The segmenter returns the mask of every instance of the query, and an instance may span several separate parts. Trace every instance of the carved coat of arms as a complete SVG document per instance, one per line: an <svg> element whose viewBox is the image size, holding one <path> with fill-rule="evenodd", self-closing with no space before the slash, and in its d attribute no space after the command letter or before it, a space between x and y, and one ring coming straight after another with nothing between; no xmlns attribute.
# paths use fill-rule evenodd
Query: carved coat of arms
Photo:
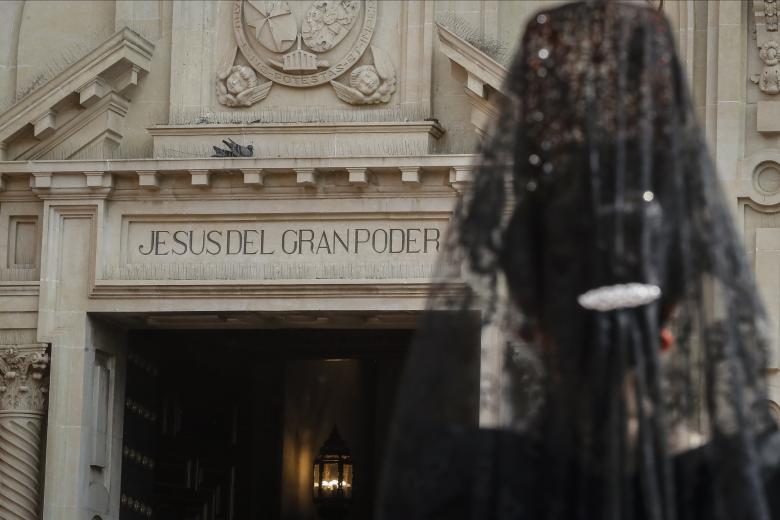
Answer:
<svg viewBox="0 0 780 520"><path fill-rule="evenodd" d="M290 0L233 0L232 23L235 42L229 60L217 73L217 93L219 102L227 106L250 106L266 97L274 83L297 88L309 87L330 83L341 100L354 105L387 103L396 89L396 76L391 60L385 51L370 44L377 22L378 0L316 0L309 2ZM355 66L370 46L372 63ZM249 65L234 65L237 50L241 53ZM340 76L349 73L347 81L336 81ZM261 77L267 80L261 83Z"/></svg>

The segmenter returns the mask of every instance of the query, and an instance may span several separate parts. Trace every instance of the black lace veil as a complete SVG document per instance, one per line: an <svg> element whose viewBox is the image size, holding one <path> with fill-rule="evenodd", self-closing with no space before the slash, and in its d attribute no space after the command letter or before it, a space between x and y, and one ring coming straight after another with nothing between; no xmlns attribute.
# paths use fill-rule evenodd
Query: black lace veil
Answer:
<svg viewBox="0 0 780 520"><path fill-rule="evenodd" d="M743 249L700 130L667 20L653 8L618 2L578 2L537 14L527 27L505 87L506 98L491 137L484 142L473 186L457 205L435 284L402 380L377 508L381 520L430 518L513 519L669 519L764 520L771 518L768 487L778 449L766 393L766 319ZM666 329L673 332L672 348L664 349Z"/></svg>

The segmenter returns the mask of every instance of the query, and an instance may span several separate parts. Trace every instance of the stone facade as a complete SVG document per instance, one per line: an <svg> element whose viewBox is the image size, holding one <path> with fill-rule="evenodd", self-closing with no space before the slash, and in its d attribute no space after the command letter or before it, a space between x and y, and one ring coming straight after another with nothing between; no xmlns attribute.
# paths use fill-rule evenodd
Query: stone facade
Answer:
<svg viewBox="0 0 780 520"><path fill-rule="evenodd" d="M128 329L191 327L224 328L259 323L268 316L290 328L328 322L369 329L380 324L411 327L424 304L428 277L455 198L471 180L472 151L495 117L508 62L525 20L545 2L486 0L213 1L197 0L30 1L0 1L0 376L0 440L10 457L0 456L0 510L14 519L117 519L125 504L120 493ZM697 105L774 323L774 366L780 367L780 98L778 8L776 0L726 1L665 0L663 7L672 20ZM484 402L479 418L487 424L499 417L498 403ZM483 374L489 380L501 360L484 359ZM780 403L780 380L775 380L774 399ZM11 490L4 478L23 483Z"/></svg>

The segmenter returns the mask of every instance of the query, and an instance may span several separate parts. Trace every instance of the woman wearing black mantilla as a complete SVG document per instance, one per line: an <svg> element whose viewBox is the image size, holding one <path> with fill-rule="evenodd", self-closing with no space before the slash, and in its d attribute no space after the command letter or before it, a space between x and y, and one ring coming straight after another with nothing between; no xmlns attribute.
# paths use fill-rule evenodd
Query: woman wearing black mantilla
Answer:
<svg viewBox="0 0 780 520"><path fill-rule="evenodd" d="M657 10L637 4L592 0L539 13L530 21L505 86L506 100L492 138L484 143L473 187L457 207L433 291L402 382L377 511L379 519L752 520L780 520L780 437L770 414L766 383L766 316L695 115L667 21ZM478 421L479 400L494 402L498 417L489 425ZM503 357L503 369L490 377L480 366L480 358Z"/></svg>

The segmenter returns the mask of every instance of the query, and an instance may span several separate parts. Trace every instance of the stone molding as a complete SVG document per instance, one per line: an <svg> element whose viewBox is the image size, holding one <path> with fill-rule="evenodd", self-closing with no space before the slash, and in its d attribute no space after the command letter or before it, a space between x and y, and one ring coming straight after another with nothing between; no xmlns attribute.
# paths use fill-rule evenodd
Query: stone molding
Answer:
<svg viewBox="0 0 780 520"><path fill-rule="evenodd" d="M452 63L465 71L466 77L464 88L472 108L471 121L480 137L484 137L490 130L498 115L498 101L497 96L503 96L503 84L508 73L507 68L496 61L441 24L437 24L439 40L439 49L450 59Z"/></svg>
<svg viewBox="0 0 780 520"><path fill-rule="evenodd" d="M476 156L471 154L388 157L384 156L293 158L217 158L195 159L148 159L29 161L0 162L0 178L7 182L16 177L28 177L32 194L41 199L103 199L112 195L118 186L118 178L132 177L139 196L164 198L161 188L167 178L188 173L192 178L191 185L198 188L199 197L214 187L213 176L243 173L243 184L247 187L268 189L268 178L279 175L295 175L301 185L310 186L320 182L319 173L343 173L346 178L358 171L372 171L393 172L407 183L407 188L422 183L427 172L449 173L453 167L459 172L470 170ZM446 184L453 190L461 191L463 184L470 181L470 176L462 175L450 179ZM15 190L2 193L19 199L24 192ZM362 178L354 178L355 185L361 182Z"/></svg>
<svg viewBox="0 0 780 520"><path fill-rule="evenodd" d="M247 125L241 124L168 125L160 125L149 128L149 133L154 136L165 136L214 135L216 129L225 132L235 132L240 130L243 134L260 135L281 133L286 134L353 134L374 133L383 134L388 132L388 128L404 132L426 132L437 138L443 134L443 129L436 121L400 122L391 122L334 122L312 123L268 123Z"/></svg>
<svg viewBox="0 0 780 520"><path fill-rule="evenodd" d="M740 166L740 173L735 188L737 199L748 199L761 206L772 206L780 204L780 152L773 150L763 150L747 157L742 160Z"/></svg>
<svg viewBox="0 0 780 520"><path fill-rule="evenodd" d="M43 429L43 420L47 407L49 357L46 344L0 345L0 420L0 444L3 448L0 458L0 508L12 518L20 520L36 520L40 518L40 495L41 485L40 476L41 445Z"/></svg>
<svg viewBox="0 0 780 520"><path fill-rule="evenodd" d="M102 171L108 173L135 173L141 171L163 173L167 171L184 171L202 169L214 171L234 171L258 168L266 170L289 170L300 167L331 168L361 167L374 168L399 168L403 166L418 166L422 168L444 168L473 165L478 156L474 154L428 154L430 155L393 157L379 156L345 157L341 158L323 157L297 158L293 157L245 158L140 159L78 160L28 161L0 161L0 174L52 174L53 180L60 174L81 173L88 171Z"/></svg>
<svg viewBox="0 0 780 520"><path fill-rule="evenodd" d="M90 298L128 300L158 298L208 298L239 299L243 298L282 299L296 300L318 298L333 298L341 300L351 298L419 298L423 305L434 285L428 281L410 280L395 281L391 283L364 283L366 281L311 284L312 283L293 283L259 284L244 280L210 280L206 281L190 280L153 280L121 281L97 280L91 291Z"/></svg>
<svg viewBox="0 0 780 520"><path fill-rule="evenodd" d="M97 144L103 147L104 156L109 154L119 146L124 132L124 120L129 108L129 102L117 94L112 92L93 104L83 113L67 122L55 132L50 133L51 138L37 144L19 156L17 160L33 160L42 158L55 149L67 145L69 149L66 153L69 157L77 154L92 144Z"/></svg>
<svg viewBox="0 0 780 520"><path fill-rule="evenodd" d="M22 133L28 125L32 126L34 136L39 139L51 139L60 135L60 140L68 137L59 124L55 108L77 92L81 107L89 108L98 103L113 91L120 95L138 84L140 72L149 72L154 45L128 28L123 28L90 53L63 71L45 84L17 102L0 115L0 142L1 160L5 159L9 143Z"/></svg>
<svg viewBox="0 0 780 520"><path fill-rule="evenodd" d="M158 158L179 157L184 153L196 156L208 156L212 154L212 146L228 138L242 145L253 145L257 157L272 157L289 156L302 157L386 155L421 155L433 153L437 140L444 134L444 129L435 121L391 122L289 123L250 124L160 125L147 129L153 137L154 156Z"/></svg>

